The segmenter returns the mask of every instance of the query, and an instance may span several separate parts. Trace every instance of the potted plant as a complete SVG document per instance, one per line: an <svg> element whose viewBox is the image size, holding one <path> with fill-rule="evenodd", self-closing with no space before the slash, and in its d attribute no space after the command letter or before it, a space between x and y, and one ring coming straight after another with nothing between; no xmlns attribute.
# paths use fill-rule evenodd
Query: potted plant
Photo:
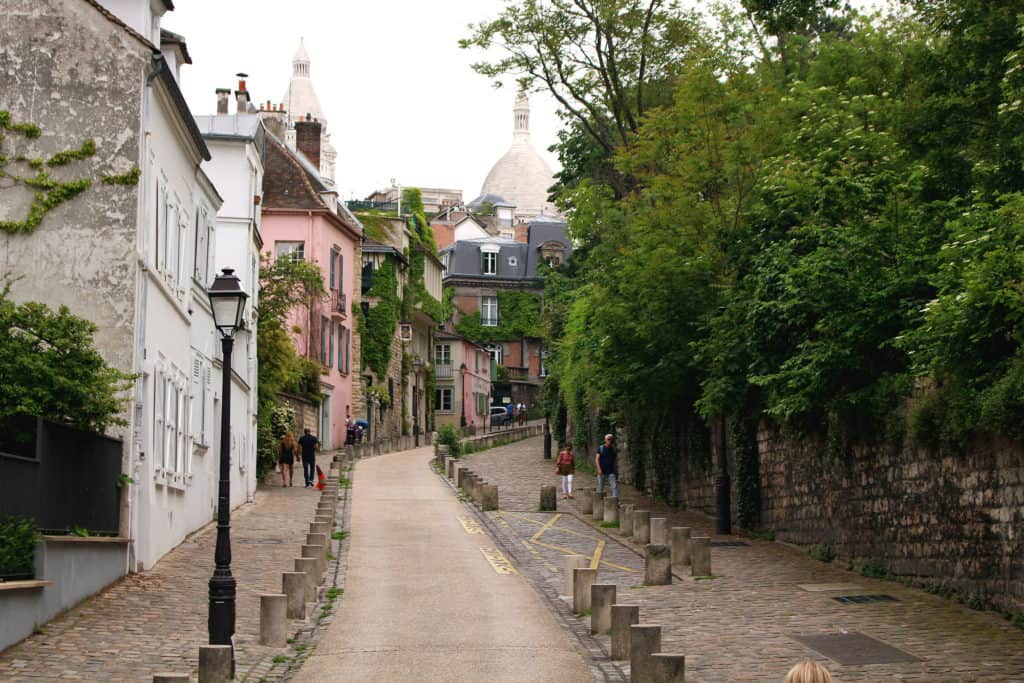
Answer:
<svg viewBox="0 0 1024 683"><path fill-rule="evenodd" d="M39 536L32 519L12 516L7 516L0 520L0 581L31 580L34 576L34 563L35 549Z"/></svg>

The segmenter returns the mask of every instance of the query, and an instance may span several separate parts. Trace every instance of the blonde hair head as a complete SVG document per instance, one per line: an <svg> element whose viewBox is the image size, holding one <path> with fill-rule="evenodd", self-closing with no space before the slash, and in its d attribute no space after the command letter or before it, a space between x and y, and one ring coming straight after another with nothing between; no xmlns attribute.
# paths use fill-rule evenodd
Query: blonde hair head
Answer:
<svg viewBox="0 0 1024 683"><path fill-rule="evenodd" d="M833 683L833 679L828 669L822 665L813 661L808 660L796 664L788 673L785 678L784 683Z"/></svg>

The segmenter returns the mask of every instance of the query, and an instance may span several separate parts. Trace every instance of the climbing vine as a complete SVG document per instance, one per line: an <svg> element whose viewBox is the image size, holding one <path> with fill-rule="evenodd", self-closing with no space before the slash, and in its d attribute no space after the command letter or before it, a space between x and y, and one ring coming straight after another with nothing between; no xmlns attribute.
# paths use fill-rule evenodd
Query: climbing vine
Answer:
<svg viewBox="0 0 1024 683"><path fill-rule="evenodd" d="M12 161L25 164L34 171L34 175L19 175L7 169L11 159L4 153L3 146L8 133L16 133L29 140L38 139L43 132L36 124L14 122L9 111L0 111L0 177L5 177L35 190L34 198L22 220L0 220L0 229L9 233L31 232L38 226L49 211L72 199L91 187L93 180L88 178L66 181L56 180L46 171L46 167L60 167L95 156L97 149L94 139L86 139L79 148L60 151L46 159L17 156ZM141 173L137 167L125 174L101 176L103 183L110 185L137 185Z"/></svg>
<svg viewBox="0 0 1024 683"><path fill-rule="evenodd" d="M761 491L759 473L759 456L757 438L757 421L750 416L756 413L743 411L730 417L728 422L731 442L733 447L735 464L738 520L740 526L749 530L757 528L760 522Z"/></svg>
<svg viewBox="0 0 1024 683"><path fill-rule="evenodd" d="M400 303L398 295L398 284L396 267L393 261L388 260L375 270L373 286L367 294L367 298L376 298L377 302L364 314L361 310L359 316L362 339L362 364L364 368L368 366L382 376L386 373L391 356L391 346L400 312Z"/></svg>
<svg viewBox="0 0 1024 683"><path fill-rule="evenodd" d="M534 293L522 291L500 291L498 295L499 322L497 326L483 326L480 312L461 315L456 327L457 332L471 341L480 344L514 340L524 338L543 338L543 327L541 321L540 298Z"/></svg>

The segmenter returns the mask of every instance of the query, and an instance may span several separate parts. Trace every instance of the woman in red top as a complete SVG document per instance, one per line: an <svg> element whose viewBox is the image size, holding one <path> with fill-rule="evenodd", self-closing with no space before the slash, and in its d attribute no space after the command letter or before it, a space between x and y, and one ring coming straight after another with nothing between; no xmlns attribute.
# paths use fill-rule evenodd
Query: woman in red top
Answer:
<svg viewBox="0 0 1024 683"><path fill-rule="evenodd" d="M556 473L560 475L562 479L562 485L563 499L570 498L574 498L572 491L572 483L574 471L574 457L571 444L564 444L558 456L556 463Z"/></svg>

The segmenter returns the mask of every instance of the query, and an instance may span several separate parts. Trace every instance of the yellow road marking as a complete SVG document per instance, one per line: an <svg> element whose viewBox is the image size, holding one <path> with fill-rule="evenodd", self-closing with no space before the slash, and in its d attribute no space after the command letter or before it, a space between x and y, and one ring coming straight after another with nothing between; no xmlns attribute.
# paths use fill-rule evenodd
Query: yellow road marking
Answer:
<svg viewBox="0 0 1024 683"><path fill-rule="evenodd" d="M483 531L476 521L471 519L460 516L457 516L458 521L460 522L467 534L483 534Z"/></svg>
<svg viewBox="0 0 1024 683"><path fill-rule="evenodd" d="M555 531L569 534L594 541L600 541L599 537L594 536L563 527L549 527L545 530L553 530ZM547 526L551 524L550 520L547 524L521 515L513 513L505 513L530 523L543 526Z"/></svg>
<svg viewBox="0 0 1024 683"><path fill-rule="evenodd" d="M480 550L497 574L503 575L518 574L516 570L502 553L497 548L481 546Z"/></svg>
<svg viewBox="0 0 1024 683"><path fill-rule="evenodd" d="M559 513L553 516L548 522L544 524L540 530L530 539L535 542L542 534L555 525L562 515Z"/></svg>
<svg viewBox="0 0 1024 683"><path fill-rule="evenodd" d="M596 569L600 566L602 552L605 546L605 541L601 540L598 544L594 554L591 560L590 569Z"/></svg>
<svg viewBox="0 0 1024 683"><path fill-rule="evenodd" d="M554 550L567 555L576 555L580 554L579 551L565 548L560 546L549 544L539 541L531 541L537 545ZM638 573L640 570L613 563L606 560L602 559L599 564L632 573Z"/></svg>

